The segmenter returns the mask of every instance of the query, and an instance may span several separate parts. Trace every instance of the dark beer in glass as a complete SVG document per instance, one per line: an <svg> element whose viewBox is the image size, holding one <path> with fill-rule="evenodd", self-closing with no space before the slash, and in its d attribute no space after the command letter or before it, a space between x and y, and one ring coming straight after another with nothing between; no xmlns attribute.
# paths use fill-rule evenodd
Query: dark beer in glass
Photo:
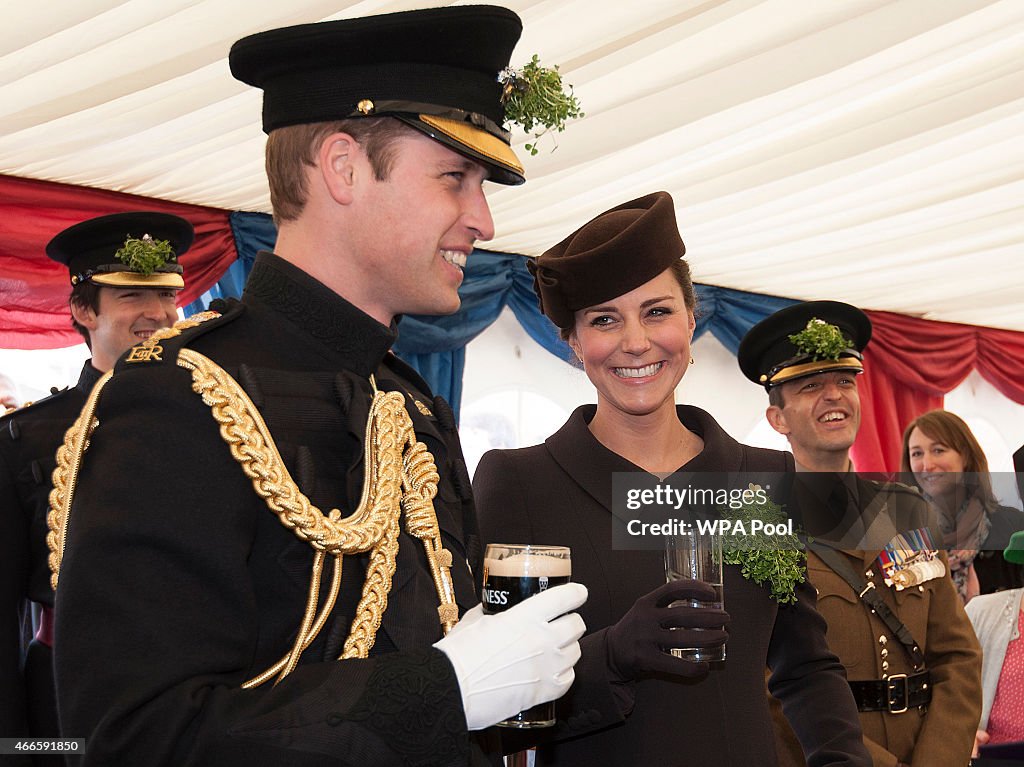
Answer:
<svg viewBox="0 0 1024 767"><path fill-rule="evenodd" d="M489 544L485 550L483 581L483 613L488 614L500 613L535 594L571 581L571 566L570 551L568 547L518 544ZM499 723L498 726L517 728L536 728L553 726L556 722L554 701L535 706Z"/></svg>

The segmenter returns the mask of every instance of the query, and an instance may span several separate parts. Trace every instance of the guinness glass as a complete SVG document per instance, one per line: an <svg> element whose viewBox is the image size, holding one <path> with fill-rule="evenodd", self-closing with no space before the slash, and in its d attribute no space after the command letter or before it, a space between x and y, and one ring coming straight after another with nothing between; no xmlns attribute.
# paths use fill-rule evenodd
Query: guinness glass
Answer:
<svg viewBox="0 0 1024 767"><path fill-rule="evenodd" d="M488 614L500 613L539 592L571 581L570 548L557 546L501 544L489 544L485 550L483 581L483 613ZM498 726L517 728L535 728L553 726L556 720L554 701L535 706L499 723Z"/></svg>

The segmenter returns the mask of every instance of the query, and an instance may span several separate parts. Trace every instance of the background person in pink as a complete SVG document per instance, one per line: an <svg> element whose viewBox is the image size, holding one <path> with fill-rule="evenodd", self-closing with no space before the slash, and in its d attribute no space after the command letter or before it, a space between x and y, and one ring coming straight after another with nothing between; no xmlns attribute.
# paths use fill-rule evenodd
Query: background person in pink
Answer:
<svg viewBox="0 0 1024 767"><path fill-rule="evenodd" d="M983 650L982 678L983 694L983 706L974 755L978 756L978 746L1024 741L1024 586L979 596L966 605L966 612L974 627ZM1024 532L1013 533L1003 555L1006 562L1019 571L1024 570Z"/></svg>

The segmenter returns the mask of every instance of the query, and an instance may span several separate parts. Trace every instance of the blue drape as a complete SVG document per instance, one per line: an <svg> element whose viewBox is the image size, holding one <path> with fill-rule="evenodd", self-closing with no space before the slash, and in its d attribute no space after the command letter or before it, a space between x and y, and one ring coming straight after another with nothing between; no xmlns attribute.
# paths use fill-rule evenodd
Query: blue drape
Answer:
<svg viewBox="0 0 1024 767"><path fill-rule="evenodd" d="M401 318L395 352L419 372L435 392L450 402L457 418L461 399L466 345L493 323L507 304L531 338L560 359L569 361L571 350L559 337L557 328L540 312L526 258L519 255L476 250L469 258L460 292L462 305L456 314L441 317L408 315ZM698 314L694 340L709 331L735 355L742 337L754 324L775 311L791 304L793 300L697 284ZM186 316L204 309L215 297L239 297L258 250L272 250L276 239L276 230L270 216L260 213L235 212L229 215L239 258L211 290L185 308Z"/></svg>
<svg viewBox="0 0 1024 767"><path fill-rule="evenodd" d="M270 215L259 213L231 212L229 218L238 258L212 288L202 295L195 301L183 308L185 317L206 309L211 301L217 298L240 297L246 280L252 267L256 254L260 250L272 250L276 241L276 229Z"/></svg>
<svg viewBox="0 0 1024 767"><path fill-rule="evenodd" d="M435 391L451 403L457 417L461 400L466 345L495 321L504 307L508 305L531 338L562 359L568 359L570 351L558 336L557 329L540 313L537 299L532 288L532 279L523 256L477 250L471 254L466 267L464 281L460 289L461 307L455 314L441 317L408 315L402 318L399 325L399 338L395 348L396 353L419 371Z"/></svg>
<svg viewBox="0 0 1024 767"><path fill-rule="evenodd" d="M737 353L740 341L753 325L776 311L797 302L791 299L752 293L702 284L695 284L698 301L698 313L694 341L709 330L733 355Z"/></svg>

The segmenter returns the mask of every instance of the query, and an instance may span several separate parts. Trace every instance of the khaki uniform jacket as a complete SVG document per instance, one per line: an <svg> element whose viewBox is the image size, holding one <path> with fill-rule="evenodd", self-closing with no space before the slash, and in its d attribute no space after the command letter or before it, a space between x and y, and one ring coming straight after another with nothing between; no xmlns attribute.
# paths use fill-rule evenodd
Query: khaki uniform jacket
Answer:
<svg viewBox="0 0 1024 767"><path fill-rule="evenodd" d="M969 760L981 709L981 649L948 574L899 592L885 585L881 568L876 561L880 549L857 552L841 552L856 572L872 583L919 644L931 675L932 699L927 709L913 708L899 715L886 712L860 712L865 741L877 767L894 767L899 761L917 767L963 767ZM912 674L914 670L908 654L883 621L862 602L848 583L811 550L808 556L808 575L818 594L818 609L828 622L828 643L844 665L850 681L882 679L883 674ZM861 508L872 508L879 514L888 515L897 529L907 530L928 526L928 506L916 491L900 486L882 485L858 477L857 486ZM773 707L781 765L804 765L804 760L778 706ZM876 503L878 495L884 494L885 503Z"/></svg>

